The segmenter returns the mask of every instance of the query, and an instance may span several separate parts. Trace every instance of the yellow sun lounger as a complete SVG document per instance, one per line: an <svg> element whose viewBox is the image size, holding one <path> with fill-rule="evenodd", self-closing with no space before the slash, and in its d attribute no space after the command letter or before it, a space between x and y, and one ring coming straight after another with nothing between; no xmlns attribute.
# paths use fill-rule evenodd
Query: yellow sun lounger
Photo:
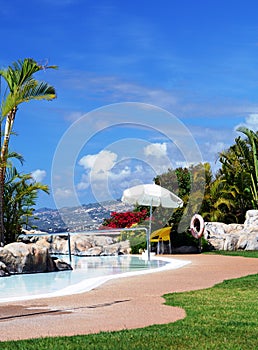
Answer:
<svg viewBox="0 0 258 350"><path fill-rule="evenodd" d="M170 241L170 232L172 227L164 227L166 228L159 229L151 233L150 239L150 243L151 242Z"/></svg>

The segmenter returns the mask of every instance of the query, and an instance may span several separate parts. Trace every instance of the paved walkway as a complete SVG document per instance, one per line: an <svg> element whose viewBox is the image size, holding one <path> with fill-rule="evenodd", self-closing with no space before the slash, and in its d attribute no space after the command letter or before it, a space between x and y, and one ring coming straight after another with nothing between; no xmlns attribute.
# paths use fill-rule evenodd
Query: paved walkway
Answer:
<svg viewBox="0 0 258 350"><path fill-rule="evenodd" d="M89 292L63 297L3 304L0 305L0 324L1 330L0 341L65 335L69 336L73 335L95 333L102 331L110 331L143 327L150 325L169 323L185 317L185 313L183 309L164 305L163 294L168 293L200 289L210 287L224 280L258 273L258 259L201 254L199 255L186 255L174 256L180 260L189 260L193 262L179 269L143 275L112 280Z"/></svg>

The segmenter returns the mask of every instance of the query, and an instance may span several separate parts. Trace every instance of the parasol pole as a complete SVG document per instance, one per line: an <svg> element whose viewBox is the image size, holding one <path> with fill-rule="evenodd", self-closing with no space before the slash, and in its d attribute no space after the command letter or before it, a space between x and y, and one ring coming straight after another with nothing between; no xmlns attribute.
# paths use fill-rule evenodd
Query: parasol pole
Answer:
<svg viewBox="0 0 258 350"><path fill-rule="evenodd" d="M147 247L148 257L148 261L150 261L150 238L151 234L152 218L152 205L153 199L151 199L150 210L149 226L149 229L147 235Z"/></svg>

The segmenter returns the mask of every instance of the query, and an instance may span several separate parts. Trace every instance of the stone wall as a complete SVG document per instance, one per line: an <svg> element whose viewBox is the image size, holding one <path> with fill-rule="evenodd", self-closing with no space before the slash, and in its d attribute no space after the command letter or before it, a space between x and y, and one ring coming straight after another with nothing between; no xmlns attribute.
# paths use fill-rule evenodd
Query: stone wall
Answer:
<svg viewBox="0 0 258 350"><path fill-rule="evenodd" d="M204 237L208 242L211 249L216 250L228 250L232 251L237 250L258 250L258 210L249 210L246 214L246 219L244 224L226 224L219 222L205 222Z"/></svg>

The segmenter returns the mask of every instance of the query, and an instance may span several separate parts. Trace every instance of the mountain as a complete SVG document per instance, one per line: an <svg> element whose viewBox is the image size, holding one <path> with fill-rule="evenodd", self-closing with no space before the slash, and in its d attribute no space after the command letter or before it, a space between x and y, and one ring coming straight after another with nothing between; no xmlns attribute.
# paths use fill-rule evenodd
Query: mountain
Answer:
<svg viewBox="0 0 258 350"><path fill-rule="evenodd" d="M125 204L120 201L107 201L100 203L92 203L76 207L66 207L59 209L42 208L34 211L35 218L29 220L29 226L48 233L65 232L67 231L72 232L79 232L99 229L104 219L110 217L111 212L124 212L132 210L134 206Z"/></svg>

